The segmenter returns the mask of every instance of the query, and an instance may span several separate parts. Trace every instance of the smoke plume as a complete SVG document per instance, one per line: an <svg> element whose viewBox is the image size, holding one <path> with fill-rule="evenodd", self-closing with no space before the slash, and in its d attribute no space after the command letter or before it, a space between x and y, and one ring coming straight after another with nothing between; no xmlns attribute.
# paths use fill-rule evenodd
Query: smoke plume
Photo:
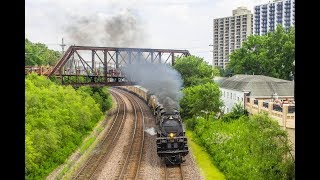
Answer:
<svg viewBox="0 0 320 180"><path fill-rule="evenodd" d="M141 23L138 16L134 14L129 10L127 10L117 15L111 17L109 16L97 15L97 14L85 17L72 17L72 21L65 28L67 35L68 41L73 44L83 46L93 46L116 47L138 47L144 45L141 43L145 43L145 32Z"/></svg>
<svg viewBox="0 0 320 180"><path fill-rule="evenodd" d="M127 78L131 81L136 82L137 84L146 88L153 94L157 96L160 103L167 107L169 106L179 108L179 102L182 97L182 93L180 91L182 87L183 83L180 73L167 64L155 64L145 61L147 62L142 63L128 64L122 68L122 71Z"/></svg>
<svg viewBox="0 0 320 180"><path fill-rule="evenodd" d="M148 128L144 131L146 132L150 135L153 136L157 134L155 129L153 128L155 127L150 127L152 128Z"/></svg>

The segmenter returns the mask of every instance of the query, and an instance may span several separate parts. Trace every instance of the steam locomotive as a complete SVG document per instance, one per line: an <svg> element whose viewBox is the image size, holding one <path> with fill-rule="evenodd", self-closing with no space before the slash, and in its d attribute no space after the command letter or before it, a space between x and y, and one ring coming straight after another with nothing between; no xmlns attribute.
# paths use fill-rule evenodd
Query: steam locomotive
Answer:
<svg viewBox="0 0 320 180"><path fill-rule="evenodd" d="M118 88L120 88L131 92L137 95L142 99L148 103L148 105L152 110L155 117L156 123L156 127L155 127L157 134L156 142L157 148L157 153L160 158L164 160L165 164L169 165L180 164L186 160L182 159L189 153L187 141L187 137L185 135L185 129L178 109L170 98L163 100L163 104L159 103L158 98L154 95L148 93L148 90L140 86L122 86Z"/></svg>

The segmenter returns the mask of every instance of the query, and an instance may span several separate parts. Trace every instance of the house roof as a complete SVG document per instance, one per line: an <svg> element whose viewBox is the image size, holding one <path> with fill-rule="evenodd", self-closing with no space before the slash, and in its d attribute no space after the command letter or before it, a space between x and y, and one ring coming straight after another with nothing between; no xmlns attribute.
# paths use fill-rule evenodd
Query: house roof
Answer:
<svg viewBox="0 0 320 180"><path fill-rule="evenodd" d="M214 82L220 85L226 78L227 80L227 77L214 77L213 80Z"/></svg>
<svg viewBox="0 0 320 180"><path fill-rule="evenodd" d="M244 91L251 92L249 96L270 96L276 93L279 96L294 96L294 81L290 81L261 75L246 75L238 74L240 75L235 75L224 80L220 85L221 88L229 89L239 91Z"/></svg>

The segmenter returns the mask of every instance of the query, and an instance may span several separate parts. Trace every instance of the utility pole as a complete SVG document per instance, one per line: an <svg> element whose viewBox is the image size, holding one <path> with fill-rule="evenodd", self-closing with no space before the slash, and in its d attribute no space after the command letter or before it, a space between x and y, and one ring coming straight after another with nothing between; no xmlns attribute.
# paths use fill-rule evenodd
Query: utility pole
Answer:
<svg viewBox="0 0 320 180"><path fill-rule="evenodd" d="M66 43L65 45L62 37L62 44L59 45L62 47L62 56L64 53L64 48L66 45Z"/></svg>

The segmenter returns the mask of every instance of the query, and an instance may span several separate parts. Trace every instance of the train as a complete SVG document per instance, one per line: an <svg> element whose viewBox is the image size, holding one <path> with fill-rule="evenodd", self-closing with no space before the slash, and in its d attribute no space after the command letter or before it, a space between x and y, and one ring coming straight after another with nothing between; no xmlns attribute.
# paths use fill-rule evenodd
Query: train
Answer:
<svg viewBox="0 0 320 180"><path fill-rule="evenodd" d="M157 136L156 139L157 155L163 160L166 165L174 165L183 163L185 161L185 157L189 152L188 146L188 142L187 138L185 134L185 127L181 118L179 110L175 106L171 106L170 103L165 103L161 104L156 96L152 94L146 89L137 85L132 86L119 86L118 88L128 91L136 95L140 98L144 100L148 105L152 111L155 118L155 122L156 126L155 128ZM168 102L170 99L168 97Z"/></svg>

